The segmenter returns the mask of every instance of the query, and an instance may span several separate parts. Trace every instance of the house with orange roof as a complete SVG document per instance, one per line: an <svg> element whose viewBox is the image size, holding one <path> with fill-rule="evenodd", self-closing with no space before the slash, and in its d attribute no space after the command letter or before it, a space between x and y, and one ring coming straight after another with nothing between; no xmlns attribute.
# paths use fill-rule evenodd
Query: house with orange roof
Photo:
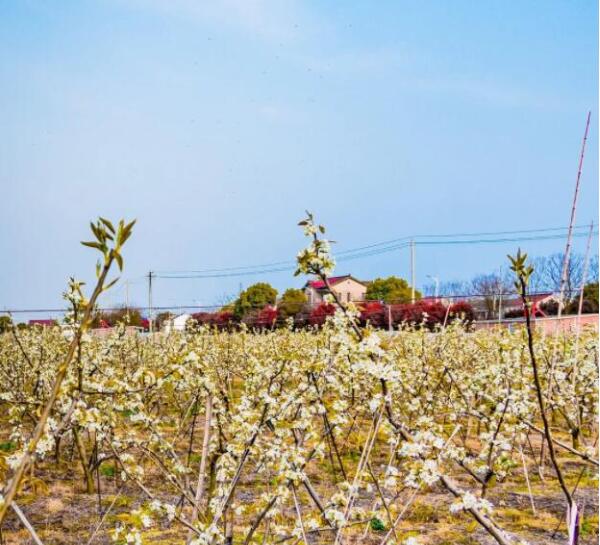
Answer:
<svg viewBox="0 0 600 545"><path fill-rule="evenodd" d="M329 277L327 281L332 291L334 292L341 302L345 303L355 301L364 301L368 284L359 280L348 274L348 275ZM327 288L323 280L309 280L303 288L309 303L312 306L316 305L323 301L323 297L327 292Z"/></svg>

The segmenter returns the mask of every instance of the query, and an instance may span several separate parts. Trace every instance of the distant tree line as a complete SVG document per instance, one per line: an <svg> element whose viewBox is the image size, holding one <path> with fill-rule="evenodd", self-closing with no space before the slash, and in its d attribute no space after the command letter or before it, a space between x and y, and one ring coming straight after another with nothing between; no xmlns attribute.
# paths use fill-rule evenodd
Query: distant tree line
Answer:
<svg viewBox="0 0 600 545"><path fill-rule="evenodd" d="M92 328L103 328L114 327L120 324L137 327L144 329L148 329L148 321L142 314L140 309L124 306L108 311L104 311L100 310L94 313L92 320Z"/></svg>
<svg viewBox="0 0 600 545"><path fill-rule="evenodd" d="M278 300L278 291L269 284L261 282L253 285L242 291L236 300L215 312L199 312L191 316L198 324L225 328L245 324L250 327L265 328L281 327L291 320L295 327L319 326L324 324L327 318L335 313L336 306L329 302L322 302L314 306L310 306L302 289L288 288ZM437 324L449 323L459 318L469 322L473 320L473 308L464 302L448 307L436 301L422 301L420 292L415 292L416 303L411 305L412 290L404 279L393 277L379 278L369 283L366 293L367 301L355 303L360 313L359 319L362 325L370 324L375 327L396 327L401 323L408 322L432 328Z"/></svg>
<svg viewBox="0 0 600 545"><path fill-rule="evenodd" d="M457 297L471 295L480 296L490 318L497 317L502 300L516 295L514 283L514 275L508 270L477 275L468 281L453 281L439 283L439 294L448 297ZM533 258L531 262L534 268L529 285L529 293L559 293L564 259L564 253L556 253L551 255ZM569 261L564 289L565 305L562 313L569 314L578 313L579 293L584 273L585 257L579 253L571 253ZM586 274L587 283L585 283L583 313L598 313L598 285L599 263L598 256L594 255L589 261ZM541 305L542 310L549 315L557 314L558 302ZM437 286L428 283L423 291L428 295L434 295ZM504 317L510 317L515 314L521 315L521 311L512 311Z"/></svg>

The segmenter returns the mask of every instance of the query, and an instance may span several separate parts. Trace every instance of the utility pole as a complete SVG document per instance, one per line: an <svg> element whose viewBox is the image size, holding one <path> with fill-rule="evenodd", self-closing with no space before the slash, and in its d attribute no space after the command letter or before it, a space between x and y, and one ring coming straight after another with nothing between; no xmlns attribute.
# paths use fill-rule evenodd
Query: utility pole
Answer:
<svg viewBox="0 0 600 545"><path fill-rule="evenodd" d="M148 299L149 331L152 335L153 331L153 319L152 314L153 316L152 305L152 280L153 272L149 270L148 277Z"/></svg>
<svg viewBox="0 0 600 545"><path fill-rule="evenodd" d="M415 243L413 239L411 239L410 244L410 250L411 252L410 256L411 266L411 303L414 304L415 302Z"/></svg>
<svg viewBox="0 0 600 545"><path fill-rule="evenodd" d="M559 319L562 314L564 303L564 291L567 280L571 247L573 226L575 222L577 202L578 198L583 163L591 116L591 110L588 113L584 135L580 154L575 190L572 206L566 245L563 261L560 288L558 315Z"/></svg>

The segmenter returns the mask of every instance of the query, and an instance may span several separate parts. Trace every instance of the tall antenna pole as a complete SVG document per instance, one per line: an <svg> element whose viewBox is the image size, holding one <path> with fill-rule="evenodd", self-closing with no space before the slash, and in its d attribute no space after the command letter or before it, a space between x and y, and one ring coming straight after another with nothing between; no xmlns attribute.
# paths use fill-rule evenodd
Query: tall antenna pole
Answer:
<svg viewBox="0 0 600 545"><path fill-rule="evenodd" d="M575 222L577 202L579 193L580 183L586 144L589 128L591 116L591 111L589 111L587 117L585 130L580 155L575 190L571 211L570 221L562 269L560 285L560 290L558 314L559 318L562 314L562 310L564 305L564 291L567 280L572 242L572 235L573 227Z"/></svg>
<svg viewBox="0 0 600 545"><path fill-rule="evenodd" d="M411 256L410 260L411 262L411 303L414 304L415 302L415 243L413 239L411 239L410 244Z"/></svg>

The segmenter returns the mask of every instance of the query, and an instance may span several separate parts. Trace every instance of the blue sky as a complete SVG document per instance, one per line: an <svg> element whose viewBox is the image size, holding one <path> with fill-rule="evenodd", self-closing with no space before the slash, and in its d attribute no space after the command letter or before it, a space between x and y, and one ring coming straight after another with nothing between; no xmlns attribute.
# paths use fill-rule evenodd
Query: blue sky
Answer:
<svg viewBox="0 0 600 545"><path fill-rule="evenodd" d="M125 255L132 302L146 303L143 276L149 270L183 270L268 263L292 258L305 242L296 224L308 208L326 225L340 250L418 233L476 232L566 226L587 109L593 112L577 223L586 223L598 217L597 2L312 2L244 0L114 0L46 3L26 0L0 6L0 138L1 230L0 309L57 306L69 275L91 280L96 256L77 242L87 237L87 222L98 215L139 219ZM422 286L428 273L449 281L498 268L517 244L417 248L417 282ZM157 280L155 304L212 304L254 281L267 280L280 289L302 283L286 272L255 277L194 280ZM408 274L408 251L401 250L343 264L337 271L363 277ZM562 241L523 243L533 255L560 251ZM121 303L124 290L118 287L104 302Z"/></svg>

